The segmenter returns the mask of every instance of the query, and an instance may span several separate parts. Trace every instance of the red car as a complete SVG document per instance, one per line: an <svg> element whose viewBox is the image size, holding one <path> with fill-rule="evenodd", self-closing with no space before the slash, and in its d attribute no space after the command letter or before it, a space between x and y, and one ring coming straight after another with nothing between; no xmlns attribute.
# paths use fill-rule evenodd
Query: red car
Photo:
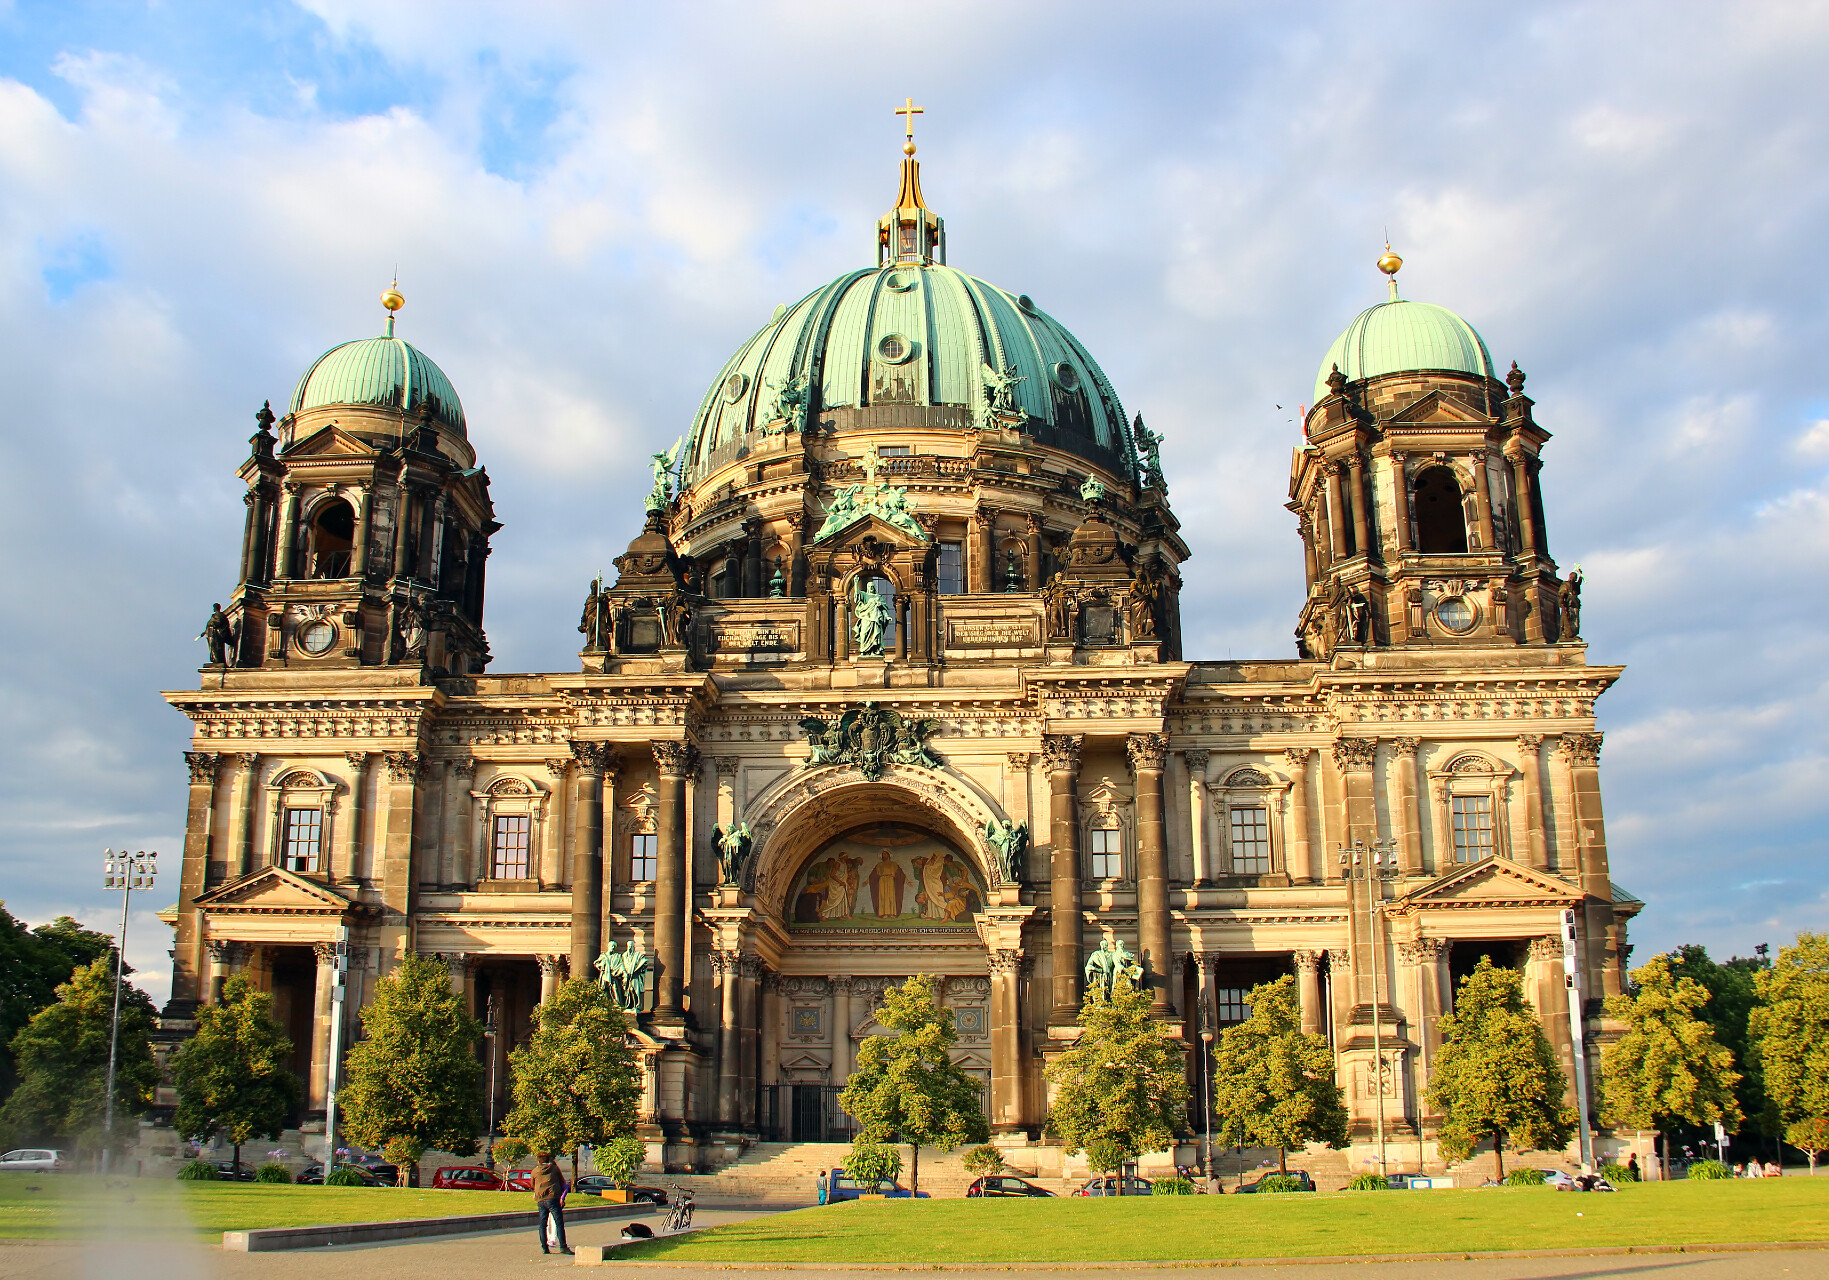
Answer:
<svg viewBox="0 0 1829 1280"><path fill-rule="evenodd" d="M533 1183L533 1174L531 1170L511 1169L504 1176L507 1189L513 1191L531 1192Z"/></svg>
<svg viewBox="0 0 1829 1280"><path fill-rule="evenodd" d="M437 1170L431 1184L433 1189L459 1189L499 1191L505 1189L502 1180L484 1167L443 1167Z"/></svg>

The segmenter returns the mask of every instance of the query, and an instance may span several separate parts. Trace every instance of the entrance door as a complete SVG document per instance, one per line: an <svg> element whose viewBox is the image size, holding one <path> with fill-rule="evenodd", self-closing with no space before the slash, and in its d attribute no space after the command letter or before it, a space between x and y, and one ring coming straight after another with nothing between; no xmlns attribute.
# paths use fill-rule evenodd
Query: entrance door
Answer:
<svg viewBox="0 0 1829 1280"><path fill-rule="evenodd" d="M793 1087L792 1141L801 1142L820 1142L825 1140L824 1127L824 1087L816 1085L798 1085Z"/></svg>

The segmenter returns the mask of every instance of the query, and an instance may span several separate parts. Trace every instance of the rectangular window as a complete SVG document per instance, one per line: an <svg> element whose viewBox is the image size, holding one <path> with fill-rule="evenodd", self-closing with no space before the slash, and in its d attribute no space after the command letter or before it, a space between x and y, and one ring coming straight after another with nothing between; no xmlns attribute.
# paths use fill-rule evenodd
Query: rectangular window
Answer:
<svg viewBox="0 0 1829 1280"><path fill-rule="evenodd" d="M284 831L282 865L286 870L299 873L313 873L318 870L321 844L323 814L321 809L289 809L284 812Z"/></svg>
<svg viewBox="0 0 1829 1280"><path fill-rule="evenodd" d="M1114 829L1095 829L1090 832L1090 854L1091 876L1095 879L1121 879L1123 874L1123 851L1121 831Z"/></svg>
<svg viewBox="0 0 1829 1280"><path fill-rule="evenodd" d="M1218 1022L1222 1025L1237 1024L1250 1018L1250 1009L1246 999L1248 992L1245 988L1216 987L1214 991L1215 1008Z"/></svg>
<svg viewBox="0 0 1829 1280"><path fill-rule="evenodd" d="M887 445L878 447L878 456L883 458L896 457L908 457L912 455L912 447L905 445Z"/></svg>
<svg viewBox="0 0 1829 1280"><path fill-rule="evenodd" d="M494 821L490 878L509 880L521 880L530 878L530 851L531 815L497 815Z"/></svg>
<svg viewBox="0 0 1829 1280"><path fill-rule="evenodd" d="M1230 809L1232 852L1232 871L1236 874L1268 874L1271 868L1271 854L1266 806L1238 806Z"/></svg>
<svg viewBox="0 0 1829 1280"><path fill-rule="evenodd" d="M1452 827L1456 861L1460 863L1474 863L1494 856L1496 852L1492 797L1483 795L1473 796L1452 796L1451 801Z"/></svg>
<svg viewBox="0 0 1829 1280"><path fill-rule="evenodd" d="M959 594L964 592L963 551L962 544L957 542L943 542L939 544L936 571L937 586L939 594Z"/></svg>
<svg viewBox="0 0 1829 1280"><path fill-rule="evenodd" d="M632 838L631 881L653 881L657 876L658 835L654 833L635 833Z"/></svg>

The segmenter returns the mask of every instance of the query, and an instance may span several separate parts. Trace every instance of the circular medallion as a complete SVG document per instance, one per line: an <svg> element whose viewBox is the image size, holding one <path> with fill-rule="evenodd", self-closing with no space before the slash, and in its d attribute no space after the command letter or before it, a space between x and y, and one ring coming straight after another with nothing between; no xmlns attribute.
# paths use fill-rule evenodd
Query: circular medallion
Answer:
<svg viewBox="0 0 1829 1280"><path fill-rule="evenodd" d="M892 333L880 339L876 348L878 358L885 362L895 364L903 363L912 358L916 350L916 343L904 335Z"/></svg>
<svg viewBox="0 0 1829 1280"><path fill-rule="evenodd" d="M1473 629L1476 619L1476 612L1472 604L1463 596L1456 595L1439 601L1434 610L1435 619L1446 630L1455 634L1465 634Z"/></svg>
<svg viewBox="0 0 1829 1280"><path fill-rule="evenodd" d="M306 624L297 633L297 645L307 654L322 655L331 649L336 639L336 628L328 622L318 618Z"/></svg>
<svg viewBox="0 0 1829 1280"><path fill-rule="evenodd" d="M739 373L732 373L726 380L724 386L724 395L727 402L734 403L741 398L747 388L748 382L746 375Z"/></svg>
<svg viewBox="0 0 1829 1280"><path fill-rule="evenodd" d="M1079 388L1080 380L1077 370L1070 364L1062 362L1055 365L1053 371L1054 380L1064 390L1073 391Z"/></svg>

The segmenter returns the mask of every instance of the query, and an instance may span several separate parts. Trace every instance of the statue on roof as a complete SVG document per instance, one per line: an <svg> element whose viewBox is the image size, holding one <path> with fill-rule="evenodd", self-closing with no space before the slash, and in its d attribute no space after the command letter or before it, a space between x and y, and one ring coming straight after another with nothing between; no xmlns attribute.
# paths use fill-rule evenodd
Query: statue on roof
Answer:
<svg viewBox="0 0 1829 1280"><path fill-rule="evenodd" d="M673 495L673 472L682 452L683 438L678 438L669 450L651 455L651 462L653 477L653 488L647 500L647 509L651 511L664 510L671 502Z"/></svg>
<svg viewBox="0 0 1829 1280"><path fill-rule="evenodd" d="M235 631L219 603L213 603L212 610L203 630L197 638L206 642L208 648L210 665L227 666L228 655L235 642Z"/></svg>
<svg viewBox="0 0 1829 1280"><path fill-rule="evenodd" d="M808 374L803 371L773 385L773 400L770 419L762 428L764 435L773 434L777 423L781 424L777 430L784 432L803 430L810 401L810 388Z"/></svg>
<svg viewBox="0 0 1829 1280"><path fill-rule="evenodd" d="M1138 450L1142 457L1142 484L1144 488L1167 493L1159 451L1165 437L1146 428L1140 413L1135 416L1132 432Z"/></svg>

